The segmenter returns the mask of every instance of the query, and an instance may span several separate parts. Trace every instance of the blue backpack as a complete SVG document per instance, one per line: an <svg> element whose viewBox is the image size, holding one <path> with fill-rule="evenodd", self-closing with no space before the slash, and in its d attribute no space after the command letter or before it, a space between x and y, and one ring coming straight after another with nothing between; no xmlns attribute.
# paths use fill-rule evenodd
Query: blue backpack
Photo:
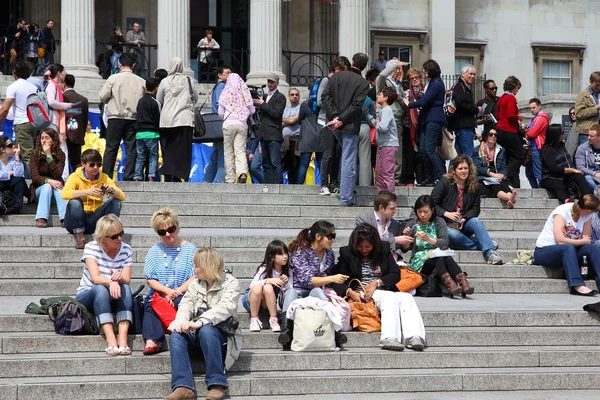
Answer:
<svg viewBox="0 0 600 400"><path fill-rule="evenodd" d="M312 112L316 115L318 115L320 108L318 105L318 90L321 83L323 79L323 77L321 77L316 79L310 89L308 100L308 105Z"/></svg>

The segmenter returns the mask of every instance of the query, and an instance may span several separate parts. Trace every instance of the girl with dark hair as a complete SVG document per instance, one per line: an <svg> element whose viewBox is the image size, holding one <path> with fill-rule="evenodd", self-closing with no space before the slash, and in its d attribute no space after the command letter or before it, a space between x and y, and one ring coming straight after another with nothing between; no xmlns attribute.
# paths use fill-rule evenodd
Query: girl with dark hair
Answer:
<svg viewBox="0 0 600 400"><path fill-rule="evenodd" d="M591 190L585 179L582 171L576 168L573 159L566 149L564 142L561 141L562 129L561 124L551 124L546 131L546 141L541 151L542 167L542 178L540 182L540 186L548 190L552 195L556 196L560 204L571 202L575 199L574 195L569 193L569 187L577 190L581 195L592 194Z"/></svg>
<svg viewBox="0 0 600 400"><path fill-rule="evenodd" d="M368 301L373 300L380 312L382 325L379 346L384 349L402 351L405 346L414 350L421 351L425 348L425 331L421 315L411 294L398 292L396 285L400 279L400 273L390 249L390 245L388 241L381 242L377 228L367 224L360 224L353 231L350 237L348 246L340 248L340 256L335 270L340 273L349 276L345 282L331 284L340 297L347 296L356 302ZM360 280L365 287L364 293L361 285L349 284L354 278ZM402 335L405 339L403 344Z"/></svg>
<svg viewBox="0 0 600 400"><path fill-rule="evenodd" d="M62 224L65 216L67 201L62 198L62 190L64 185L64 181L62 176L65 165L65 153L61 150L58 133L53 128L47 128L42 131L37 140L36 146L31 157L29 166L32 183L38 204L35 218L37 227L42 228L48 227L52 197L56 200L59 218Z"/></svg>
<svg viewBox="0 0 600 400"><path fill-rule="evenodd" d="M501 256L496 253L496 247L492 241L485 227L478 217L480 213L480 196L478 189L477 173L472 159L465 155L459 155L453 160L446 176L439 180L431 194L436 207L436 214L445 220L449 228L448 232L451 248L460 248L470 250L481 250L487 263L496 265L503 264ZM474 234L476 240L471 239Z"/></svg>
<svg viewBox="0 0 600 400"><path fill-rule="evenodd" d="M446 117L443 108L445 92L445 86L440 77L441 72L438 63L434 60L428 60L423 65L424 78L430 80L424 90L424 95L420 99L410 102L405 98L405 103L409 109L420 109L419 116L420 132L419 151L419 155L423 160L423 177L422 186L432 186L443 176L443 166L437 151L437 147L442 139L442 129L446 123Z"/></svg>
<svg viewBox="0 0 600 400"><path fill-rule="evenodd" d="M259 317L259 311L267 311L270 316L269 322L272 332L280 332L280 326L277 314L277 299L280 293L284 296L291 292L293 279L289 265L289 254L287 246L281 240L274 240L267 246L263 262L257 269L256 274L242 298L242 304L247 311L250 312L250 331L260 331L262 327Z"/></svg>
<svg viewBox="0 0 600 400"><path fill-rule="evenodd" d="M24 194L27 187L24 177L24 164L21 159L21 149L19 145L15 148L11 140L6 136L2 135L0 138L0 193L4 191L8 191L12 192L17 201L5 210L6 214L20 214L22 209L23 203L22 203Z"/></svg>
<svg viewBox="0 0 600 400"><path fill-rule="evenodd" d="M417 200L414 206L414 211L417 217L417 222L412 229L407 227L404 231L404 235L415 237L415 241L404 248L413 250L409 266L413 270L427 276L434 272L441 279L451 295L457 295L461 292L465 295L474 293L474 289L469 283L465 275L451 256L429 258L430 251L436 248L447 250L449 243L448 230L444 219L436 215L436 207L432 196L422 195Z"/></svg>

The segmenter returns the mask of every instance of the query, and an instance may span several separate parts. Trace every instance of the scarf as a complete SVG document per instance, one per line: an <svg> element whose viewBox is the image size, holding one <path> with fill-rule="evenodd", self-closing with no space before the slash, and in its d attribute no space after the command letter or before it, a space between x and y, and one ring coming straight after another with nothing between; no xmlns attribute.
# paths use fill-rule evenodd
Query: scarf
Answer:
<svg viewBox="0 0 600 400"><path fill-rule="evenodd" d="M177 97L183 90L188 88L188 81L187 77L183 75L183 60L178 57L173 57L170 62L169 68L169 72L168 76L171 77L169 87L174 97Z"/></svg>
<svg viewBox="0 0 600 400"><path fill-rule="evenodd" d="M245 122L251 114L249 108L254 104L248 88L245 83L239 75L231 72L227 79L225 86L219 98L219 105L223 106L228 113L227 118L231 117L241 122Z"/></svg>
<svg viewBox="0 0 600 400"><path fill-rule="evenodd" d="M409 109L409 124L410 130L411 144L415 149L417 148L415 140L419 117L419 111L417 108ZM418 100L415 95L412 84L409 89L408 98L409 102L413 102ZM420 83L421 92L421 98L423 94L424 85Z"/></svg>
<svg viewBox="0 0 600 400"><path fill-rule="evenodd" d="M493 162L495 158L496 147L495 145L493 150L490 150L486 143L485 142L481 144L481 154L486 157L486 162L487 160L488 165L492 162Z"/></svg>

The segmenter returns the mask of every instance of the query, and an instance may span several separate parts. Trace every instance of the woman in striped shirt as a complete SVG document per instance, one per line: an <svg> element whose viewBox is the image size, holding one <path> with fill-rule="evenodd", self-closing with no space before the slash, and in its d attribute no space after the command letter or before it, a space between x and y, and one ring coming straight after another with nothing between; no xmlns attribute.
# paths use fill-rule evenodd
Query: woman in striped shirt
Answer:
<svg viewBox="0 0 600 400"><path fill-rule="evenodd" d="M110 214L99 218L94 235L94 241L87 243L81 260L84 264L83 274L75 299L86 307L90 312L94 313L107 341L106 353L111 356L122 355L130 355L131 351L127 342L129 326L132 320L132 295L130 287L132 256L132 251L130 246L122 241L124 233L122 224L115 214ZM115 312L118 326L118 337L115 336L113 325L114 321L113 312Z"/></svg>
<svg viewBox="0 0 600 400"><path fill-rule="evenodd" d="M178 237L180 224L177 214L171 208L162 208L152 215L152 227L159 235L160 241L149 250L145 259L144 274L149 287L152 289L148 291L144 302L143 337L146 343L142 354L149 355L160 353L164 340L164 328L151 306L152 297L156 291L177 309L182 297L186 292L190 283L195 279L193 257L197 250L195 245Z"/></svg>

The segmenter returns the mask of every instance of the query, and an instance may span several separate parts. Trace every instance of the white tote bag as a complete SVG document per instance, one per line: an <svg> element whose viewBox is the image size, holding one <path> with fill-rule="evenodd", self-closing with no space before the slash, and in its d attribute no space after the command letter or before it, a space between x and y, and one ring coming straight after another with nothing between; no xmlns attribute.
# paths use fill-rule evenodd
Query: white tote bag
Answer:
<svg viewBox="0 0 600 400"><path fill-rule="evenodd" d="M293 340L291 346L291 351L335 351L335 333L333 324L327 315L326 311L307 309L297 309L294 313L294 321Z"/></svg>
<svg viewBox="0 0 600 400"><path fill-rule="evenodd" d="M443 159L448 161L454 159L458 155L455 146L455 135L451 132L444 128L443 127L442 134L442 144L438 148L438 152Z"/></svg>

